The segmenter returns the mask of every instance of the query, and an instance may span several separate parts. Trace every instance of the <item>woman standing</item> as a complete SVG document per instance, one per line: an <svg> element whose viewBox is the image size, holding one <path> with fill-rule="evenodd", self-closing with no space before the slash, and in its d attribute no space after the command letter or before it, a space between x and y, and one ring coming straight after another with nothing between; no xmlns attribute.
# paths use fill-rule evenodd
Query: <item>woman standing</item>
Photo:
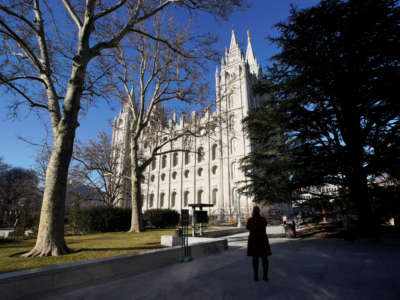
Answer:
<svg viewBox="0 0 400 300"><path fill-rule="evenodd" d="M264 217L260 216L260 208L256 205L253 209L252 216L247 222L246 228L250 231L248 239L247 256L252 256L252 262L254 274L254 280L257 281L258 280L258 276L259 258L261 258L263 266L263 280L268 281L268 264L269 266L268 256L272 255L268 239L266 232L267 221Z"/></svg>

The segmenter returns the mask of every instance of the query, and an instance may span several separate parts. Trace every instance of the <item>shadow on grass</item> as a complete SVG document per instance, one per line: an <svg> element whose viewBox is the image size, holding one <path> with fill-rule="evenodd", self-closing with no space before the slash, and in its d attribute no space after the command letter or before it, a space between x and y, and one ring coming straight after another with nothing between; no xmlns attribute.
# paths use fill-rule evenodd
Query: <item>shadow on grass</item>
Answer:
<svg viewBox="0 0 400 300"><path fill-rule="evenodd" d="M5 244L11 243L15 243L19 242L18 240L9 238L0 238L0 245Z"/></svg>
<svg viewBox="0 0 400 300"><path fill-rule="evenodd" d="M21 248L29 247L33 247L35 245L33 244L25 244L27 245L13 244L15 245L4 246L0 246L0 250L3 249Z"/></svg>
<svg viewBox="0 0 400 300"><path fill-rule="evenodd" d="M73 253L76 253L88 251L93 251L97 252L106 251L117 251L140 250L153 250L167 247L160 245L157 246L153 246L133 247L112 248L84 248L78 249L73 251Z"/></svg>

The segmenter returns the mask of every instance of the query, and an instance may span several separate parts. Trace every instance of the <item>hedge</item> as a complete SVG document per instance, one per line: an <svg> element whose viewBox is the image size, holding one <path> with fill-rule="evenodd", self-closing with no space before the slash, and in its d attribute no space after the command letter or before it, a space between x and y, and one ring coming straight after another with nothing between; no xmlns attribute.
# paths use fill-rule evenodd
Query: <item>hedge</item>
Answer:
<svg viewBox="0 0 400 300"><path fill-rule="evenodd" d="M172 227L176 226L179 222L179 213L174 210L168 209L150 209L145 212L143 216L144 221L148 224L154 226L158 228L163 228Z"/></svg>
<svg viewBox="0 0 400 300"><path fill-rule="evenodd" d="M93 207L85 209L79 212L78 222L77 226L79 231L88 232L108 232L125 231L129 230L131 221L131 209L114 207L106 206L100 207Z"/></svg>

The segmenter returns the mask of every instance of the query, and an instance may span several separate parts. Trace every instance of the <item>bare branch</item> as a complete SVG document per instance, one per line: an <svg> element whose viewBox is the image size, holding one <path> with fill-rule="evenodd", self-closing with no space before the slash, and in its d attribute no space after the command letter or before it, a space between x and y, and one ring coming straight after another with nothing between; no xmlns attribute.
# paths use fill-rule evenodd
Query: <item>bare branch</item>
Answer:
<svg viewBox="0 0 400 300"><path fill-rule="evenodd" d="M62 0L63 3L70 15L72 19L73 19L77 26L79 30L81 30L83 25L81 21L77 15L74 9L71 5L68 0Z"/></svg>
<svg viewBox="0 0 400 300"><path fill-rule="evenodd" d="M21 20L27 24L35 33L38 33L38 31L35 25L23 16L15 12L10 10L6 7L2 5L0 6L0 10L4 11L4 12L17 18Z"/></svg>
<svg viewBox="0 0 400 300"><path fill-rule="evenodd" d="M118 3L111 7L107 9L106 9L100 13L96 15L95 15L94 19L96 20L101 18L117 10L118 9L128 1L126 0L120 0Z"/></svg>
<svg viewBox="0 0 400 300"><path fill-rule="evenodd" d="M27 58L29 58L34 65L38 70L40 72L44 72L43 67L39 59L38 58L24 40L17 34L1 19L0 20L0 25L4 27L7 31L0 30L0 33L2 33L13 39L17 44L20 49L24 52Z"/></svg>
<svg viewBox="0 0 400 300"><path fill-rule="evenodd" d="M25 100L26 99L31 107L38 107L43 108L47 110L49 110L48 106L35 102L21 90L13 84L10 82L6 82L0 75L0 82L2 82L22 96Z"/></svg>
<svg viewBox="0 0 400 300"><path fill-rule="evenodd" d="M48 87L46 82L42 79L38 77L32 76L22 76L14 77L9 79L5 79L0 76L0 81L6 84L7 84L12 81L21 80L33 80L41 82L45 87L47 89Z"/></svg>
<svg viewBox="0 0 400 300"><path fill-rule="evenodd" d="M162 43L166 45L168 48L182 56L186 58L198 58L200 57L191 56L181 51L166 40L160 38L152 35L146 32L142 31L138 29L132 29L131 31L142 35L154 40Z"/></svg>
<svg viewBox="0 0 400 300"><path fill-rule="evenodd" d="M114 37L107 41L103 42L101 42L97 44L91 48L92 56L95 56L99 54L102 50L115 47L128 32L131 31L134 25L139 23L150 18L166 7L170 4L176 1L170 0L166 0L166 1L156 8L147 14L146 14L139 18L136 18L136 16L132 16L129 20L128 22Z"/></svg>

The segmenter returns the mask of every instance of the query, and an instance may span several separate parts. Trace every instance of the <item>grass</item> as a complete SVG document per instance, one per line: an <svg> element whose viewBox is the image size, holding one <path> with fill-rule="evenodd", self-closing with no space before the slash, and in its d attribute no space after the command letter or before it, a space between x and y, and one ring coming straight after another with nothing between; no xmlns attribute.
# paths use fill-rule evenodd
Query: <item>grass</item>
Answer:
<svg viewBox="0 0 400 300"><path fill-rule="evenodd" d="M75 251L71 254L55 257L43 257L25 258L19 257L19 254L26 252L32 249L35 243L35 239L27 240L18 240L0 239L0 273L4 273L27 269L30 269L63 264L126 254L148 251L164 247L160 243L161 235L173 234L174 230L167 229L163 230L151 230L141 233L116 232L68 236L66 238L66 242L69 248Z"/></svg>

